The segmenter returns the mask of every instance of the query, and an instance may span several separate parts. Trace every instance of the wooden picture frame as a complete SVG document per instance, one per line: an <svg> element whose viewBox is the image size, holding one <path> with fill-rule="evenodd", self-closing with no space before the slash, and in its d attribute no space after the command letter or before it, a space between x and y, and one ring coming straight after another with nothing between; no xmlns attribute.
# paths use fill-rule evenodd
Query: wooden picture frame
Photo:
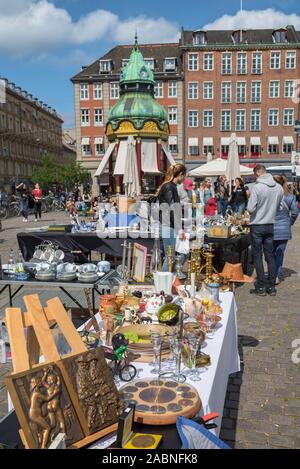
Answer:
<svg viewBox="0 0 300 469"><path fill-rule="evenodd" d="M145 280L146 267L147 253L147 248L137 243L134 243L133 256L132 278L136 281L138 282L142 282L142 284Z"/></svg>

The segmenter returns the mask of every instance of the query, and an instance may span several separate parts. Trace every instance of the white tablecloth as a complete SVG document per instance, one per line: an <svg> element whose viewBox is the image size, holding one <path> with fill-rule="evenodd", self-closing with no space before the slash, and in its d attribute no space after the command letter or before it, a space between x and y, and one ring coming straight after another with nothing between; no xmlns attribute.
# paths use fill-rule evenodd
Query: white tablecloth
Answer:
<svg viewBox="0 0 300 469"><path fill-rule="evenodd" d="M211 364L206 370L202 372L200 381L190 381L187 376L186 382L190 384L196 388L202 401L202 408L199 415L204 415L213 412L219 413L219 417L213 421L218 425L216 429L212 430L216 435L219 435L223 412L229 374L240 371L240 361L238 352L237 331L237 324L236 313L237 309L235 299L233 293L229 292L220 294L221 305L223 309L222 318L212 338L206 338L203 347L203 352L209 354L211 358ZM149 372L153 367L151 364L135 362L135 365L139 372L138 377L140 378L152 376ZM184 366L181 372L189 371Z"/></svg>
<svg viewBox="0 0 300 469"><path fill-rule="evenodd" d="M187 377L187 382L196 388L202 401L202 408L199 415L204 415L213 412L219 413L219 418L213 421L219 426L212 431L217 435L219 435L222 418L225 398L229 374L240 371L240 361L238 352L237 333L237 324L236 313L237 309L235 299L233 293L220 293L221 305L223 309L222 318L215 332L214 336L210 339L206 338L203 348L203 352L209 354L211 358L211 364L206 370L201 373L201 380L196 382L190 381ZM138 373L139 378L153 376L149 372L153 365L146 363L135 362ZM9 395L8 396L8 404L9 412L13 407ZM183 373L188 370L183 367L182 371ZM96 314L97 320L101 318ZM120 386L125 385L123 382ZM79 330L83 328L82 325Z"/></svg>

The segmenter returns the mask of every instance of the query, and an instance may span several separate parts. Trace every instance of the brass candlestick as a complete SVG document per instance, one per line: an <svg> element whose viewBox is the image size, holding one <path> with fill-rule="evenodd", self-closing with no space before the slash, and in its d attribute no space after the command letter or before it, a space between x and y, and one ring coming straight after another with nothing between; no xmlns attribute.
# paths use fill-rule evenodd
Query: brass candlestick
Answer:
<svg viewBox="0 0 300 469"><path fill-rule="evenodd" d="M192 263L190 259L188 262L187 280L187 284L190 285L191 285L191 279L192 267Z"/></svg>
<svg viewBox="0 0 300 469"><path fill-rule="evenodd" d="M168 272L172 272L173 270L173 250L171 246L168 246L167 258L168 268Z"/></svg>

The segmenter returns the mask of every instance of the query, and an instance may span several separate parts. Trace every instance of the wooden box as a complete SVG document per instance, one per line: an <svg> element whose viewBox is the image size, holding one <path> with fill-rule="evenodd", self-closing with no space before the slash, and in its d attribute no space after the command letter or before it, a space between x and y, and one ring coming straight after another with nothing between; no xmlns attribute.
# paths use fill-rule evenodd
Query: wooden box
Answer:
<svg viewBox="0 0 300 469"><path fill-rule="evenodd" d="M231 236L231 226L221 225L219 226L212 226L208 228L208 232L207 233L208 237L213 238L223 238L225 239Z"/></svg>

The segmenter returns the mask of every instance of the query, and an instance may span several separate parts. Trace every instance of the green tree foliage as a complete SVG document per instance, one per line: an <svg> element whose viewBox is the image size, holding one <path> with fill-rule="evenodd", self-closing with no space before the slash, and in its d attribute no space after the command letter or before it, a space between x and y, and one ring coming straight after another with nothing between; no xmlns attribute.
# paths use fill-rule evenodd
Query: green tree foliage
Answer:
<svg viewBox="0 0 300 469"><path fill-rule="evenodd" d="M76 162L73 158L70 158L68 162L63 166L58 165L56 161L53 156L49 155L45 155L41 166L35 167L34 166L33 171L32 178L34 182L39 182L43 187L47 188L55 184L63 184L71 188L75 186L76 184L80 185L86 183L89 179L90 176L88 171L82 167L80 163Z"/></svg>

